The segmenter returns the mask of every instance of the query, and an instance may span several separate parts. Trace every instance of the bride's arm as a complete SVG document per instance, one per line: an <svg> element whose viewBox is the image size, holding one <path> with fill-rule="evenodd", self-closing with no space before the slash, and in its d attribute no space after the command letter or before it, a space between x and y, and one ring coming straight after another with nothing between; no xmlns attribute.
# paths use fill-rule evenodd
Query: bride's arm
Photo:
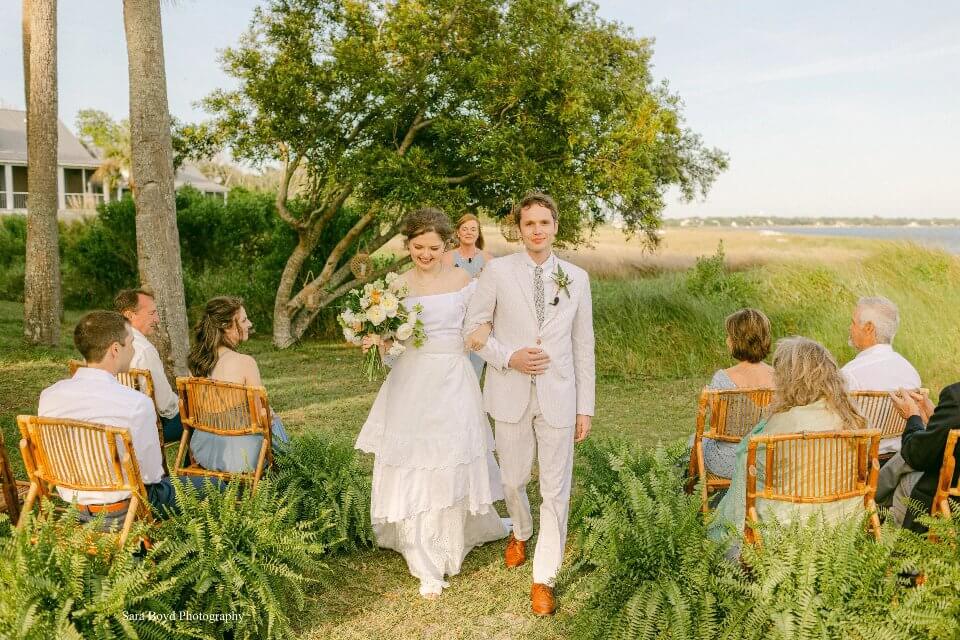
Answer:
<svg viewBox="0 0 960 640"><path fill-rule="evenodd" d="M489 336L492 330L492 323L486 323L481 325L467 336L465 343L466 346L469 351L478 351L485 347Z"/></svg>

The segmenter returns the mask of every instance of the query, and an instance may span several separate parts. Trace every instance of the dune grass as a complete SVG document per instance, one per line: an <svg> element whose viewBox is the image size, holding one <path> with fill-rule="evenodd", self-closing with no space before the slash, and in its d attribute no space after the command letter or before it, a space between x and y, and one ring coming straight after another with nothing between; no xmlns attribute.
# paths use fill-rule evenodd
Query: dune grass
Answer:
<svg viewBox="0 0 960 640"><path fill-rule="evenodd" d="M925 383L935 395L942 386L960 379L960 366L952 356L960 350L960 332L948 313L960 299L960 260L946 254L904 244L849 242L848 251L838 240L827 260L773 262L741 271L718 269L715 261L703 260L695 269L639 279L600 278L593 282L598 361L598 400L593 437L622 436L650 446L684 437L692 430L697 390L715 368L730 365L723 343L722 318L743 305L757 306L770 314L777 337L798 333L823 341L842 363L854 355L846 341L850 310L857 296L883 294L899 303L903 319L895 346L917 366ZM579 599L577 593L563 593L557 617L541 621L528 613L529 566L511 572L502 568L502 544L490 544L472 553L450 589L437 603L422 601L401 557L394 552L366 551L331 558L333 586L311 594L307 611L298 618L302 638L565 638ZM274 408L279 412L292 436L319 431L350 442L359 430L377 388L361 379L357 351L335 344L309 341L283 352L274 350L265 336L257 336L246 349L258 359ZM70 336L79 312L67 312L59 348L31 349L21 343L22 305L0 301L0 425L16 475L23 477L14 416L35 411L39 391L66 374L66 360L74 355ZM727 246L729 263L739 260L739 248ZM710 237L701 253L713 253L717 237Z"/></svg>

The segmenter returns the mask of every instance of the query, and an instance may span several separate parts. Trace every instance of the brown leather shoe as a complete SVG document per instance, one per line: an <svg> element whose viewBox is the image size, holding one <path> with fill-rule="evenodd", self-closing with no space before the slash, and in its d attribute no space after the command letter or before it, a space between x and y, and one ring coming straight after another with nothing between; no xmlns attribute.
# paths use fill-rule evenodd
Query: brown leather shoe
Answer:
<svg viewBox="0 0 960 640"><path fill-rule="evenodd" d="M524 564L526 558L525 553L526 541L517 540L511 532L506 548L504 557L506 568L515 568Z"/></svg>
<svg viewBox="0 0 960 640"><path fill-rule="evenodd" d="M553 593L553 588L544 584L537 583L533 583L531 590L531 607L534 614L540 616L546 616L554 614L556 607L556 602Z"/></svg>

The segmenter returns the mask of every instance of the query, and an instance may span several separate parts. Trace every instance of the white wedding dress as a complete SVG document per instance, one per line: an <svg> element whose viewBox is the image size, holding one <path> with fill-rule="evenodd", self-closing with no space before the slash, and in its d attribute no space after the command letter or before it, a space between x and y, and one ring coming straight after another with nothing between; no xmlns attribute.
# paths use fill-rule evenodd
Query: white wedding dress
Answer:
<svg viewBox="0 0 960 640"><path fill-rule="evenodd" d="M482 406L481 391L465 350L461 332L468 301L476 286L476 280L460 291L426 296L409 296L403 303L408 307L420 303L427 339L421 348L410 346L395 362L381 388L354 447L375 455L371 507L372 522L378 546L399 551L405 558L411 574L421 580L420 592L424 595L440 593L448 584L443 577L458 574L463 560L471 548L508 535L508 522L501 519L491 503L503 498L500 473L493 455L494 439Z"/></svg>

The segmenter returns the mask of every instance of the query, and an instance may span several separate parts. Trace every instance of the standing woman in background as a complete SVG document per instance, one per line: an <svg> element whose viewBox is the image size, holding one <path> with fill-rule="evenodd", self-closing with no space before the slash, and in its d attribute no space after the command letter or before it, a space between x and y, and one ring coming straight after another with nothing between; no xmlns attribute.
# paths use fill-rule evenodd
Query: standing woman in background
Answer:
<svg viewBox="0 0 960 640"><path fill-rule="evenodd" d="M460 217L455 226L456 248L443 254L442 263L448 266L463 268L473 278L477 278L483 268L493 257L490 252L484 250L485 242L478 218L474 214L466 213ZM484 362L476 353L470 353L470 361L479 381L483 370Z"/></svg>

